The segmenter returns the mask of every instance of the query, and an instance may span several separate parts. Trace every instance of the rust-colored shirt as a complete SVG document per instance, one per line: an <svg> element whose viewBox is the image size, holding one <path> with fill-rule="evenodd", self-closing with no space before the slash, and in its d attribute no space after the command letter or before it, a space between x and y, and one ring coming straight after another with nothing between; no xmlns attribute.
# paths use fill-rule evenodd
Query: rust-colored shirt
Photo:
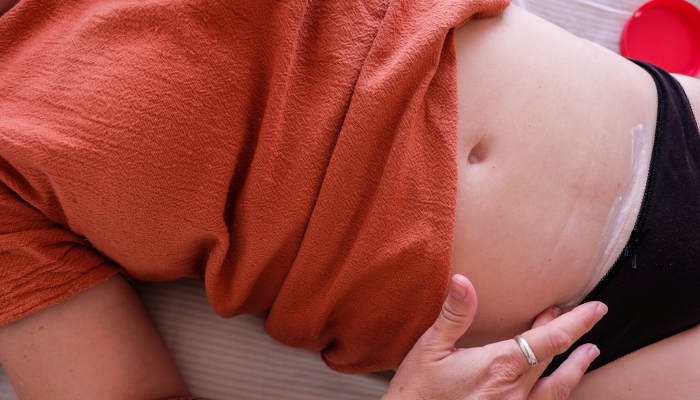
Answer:
<svg viewBox="0 0 700 400"><path fill-rule="evenodd" d="M453 28L473 17L495 14L507 6L508 0L303 1L225 0L22 0L0 20L0 325L64 300L120 271L138 279L161 281L202 276L212 307L223 317L256 311L267 312L266 332L285 344L321 351L326 362L337 371L354 372L395 368L440 311L450 269L455 210L457 97Z"/></svg>

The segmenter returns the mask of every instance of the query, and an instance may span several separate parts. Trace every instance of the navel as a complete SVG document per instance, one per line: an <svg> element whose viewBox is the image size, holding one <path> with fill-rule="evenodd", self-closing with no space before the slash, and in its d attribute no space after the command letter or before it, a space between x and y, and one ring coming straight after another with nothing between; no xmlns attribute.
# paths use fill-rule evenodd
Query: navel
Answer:
<svg viewBox="0 0 700 400"><path fill-rule="evenodd" d="M471 148L471 149L467 157L467 162L471 165L480 164L484 162L488 155L488 147L485 140L483 139Z"/></svg>

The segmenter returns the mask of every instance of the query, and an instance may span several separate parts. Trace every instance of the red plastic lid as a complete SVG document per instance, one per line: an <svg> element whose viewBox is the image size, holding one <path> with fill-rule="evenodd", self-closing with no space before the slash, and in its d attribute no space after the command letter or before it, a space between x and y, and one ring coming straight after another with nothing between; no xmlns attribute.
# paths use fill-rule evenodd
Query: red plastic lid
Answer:
<svg viewBox="0 0 700 400"><path fill-rule="evenodd" d="M700 10L691 4L683 0L652 0L640 7L627 22L623 30L621 40L621 52L623 56L649 62L671 72L694 76L700 74Z"/></svg>

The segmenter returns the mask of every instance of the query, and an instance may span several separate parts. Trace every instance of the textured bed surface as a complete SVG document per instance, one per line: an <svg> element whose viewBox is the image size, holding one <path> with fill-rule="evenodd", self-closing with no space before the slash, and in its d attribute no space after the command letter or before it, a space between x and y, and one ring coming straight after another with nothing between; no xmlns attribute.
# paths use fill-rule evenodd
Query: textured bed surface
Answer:
<svg viewBox="0 0 700 400"><path fill-rule="evenodd" d="M263 317L257 314L245 315L230 319L223 319L217 316L208 305L202 281L197 280L180 280L175 282L156 284L138 282L137 289L151 312L192 392L197 395L218 399L377 399L383 394L389 381L389 377L376 374L350 376L333 372L324 365L317 353L286 347L268 337L263 330ZM514 0L514 3L548 20L581 37L591 40L619 53L619 38L625 22L645 0ZM0 400L17 399L4 373L0 368ZM689 1L700 8L700 0Z"/></svg>

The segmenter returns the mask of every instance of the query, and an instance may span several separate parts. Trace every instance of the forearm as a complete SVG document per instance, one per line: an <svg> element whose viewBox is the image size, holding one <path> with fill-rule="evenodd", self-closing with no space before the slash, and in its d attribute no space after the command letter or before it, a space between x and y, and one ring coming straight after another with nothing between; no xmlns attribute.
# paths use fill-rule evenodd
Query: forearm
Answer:
<svg viewBox="0 0 700 400"><path fill-rule="evenodd" d="M12 385L20 399L98 398L103 399L162 399L177 396L188 396L189 392L161 336L134 290L119 274L86 290L68 300L35 313L0 329L0 360Z"/></svg>

